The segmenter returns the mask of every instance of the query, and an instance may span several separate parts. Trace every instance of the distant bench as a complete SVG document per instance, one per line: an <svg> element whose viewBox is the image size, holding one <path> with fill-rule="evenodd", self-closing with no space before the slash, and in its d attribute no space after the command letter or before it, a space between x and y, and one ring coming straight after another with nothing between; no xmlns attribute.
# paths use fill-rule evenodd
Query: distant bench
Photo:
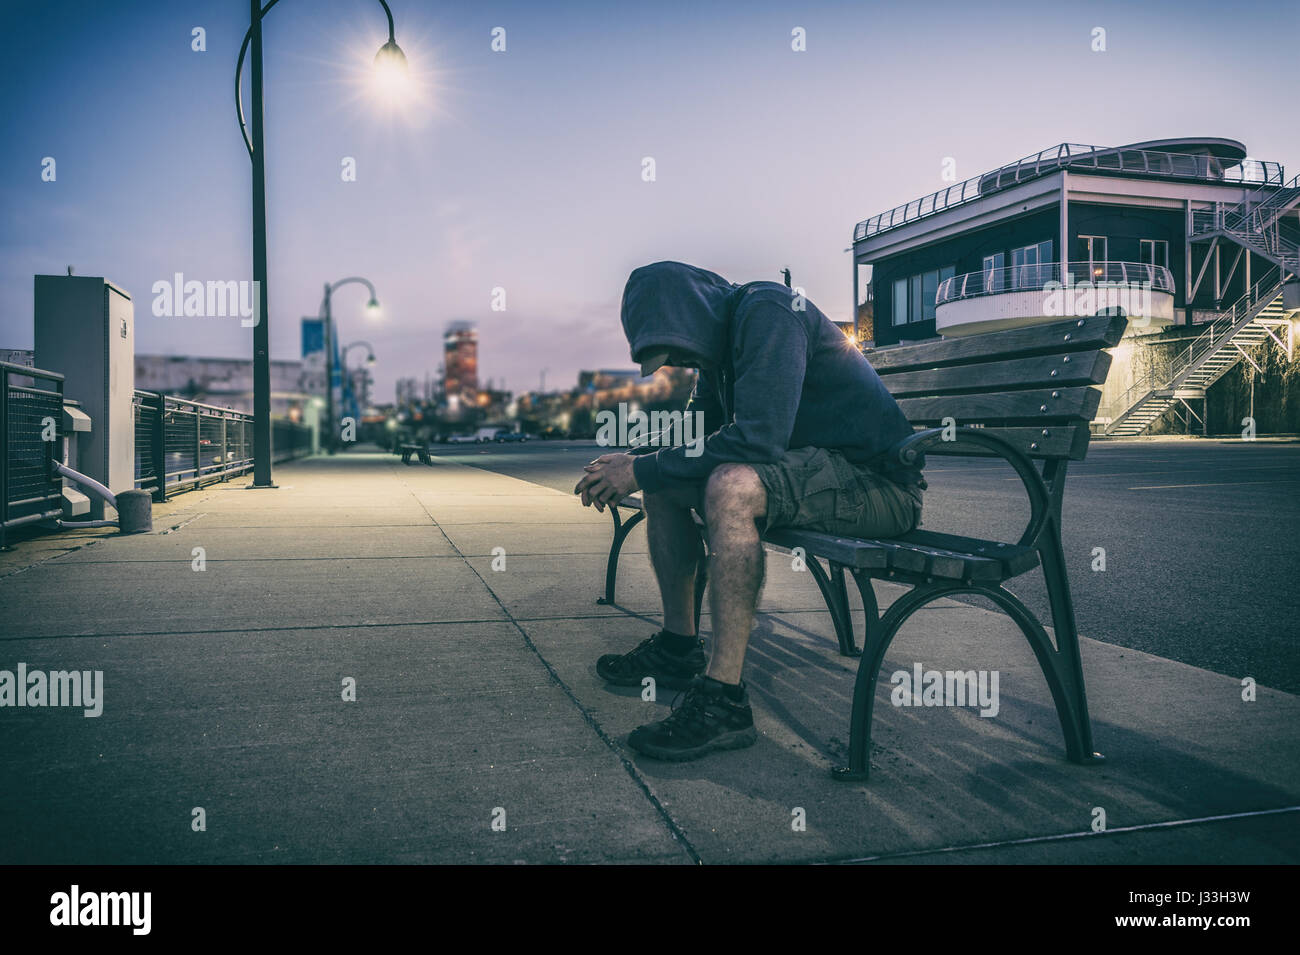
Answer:
<svg viewBox="0 0 1300 955"><path fill-rule="evenodd" d="M967 455L1002 458L1016 471L1029 498L1031 517L1014 544L919 530L891 539L860 539L782 528L763 535L763 541L785 549L799 548L828 608L842 655L861 656L852 704L849 766L833 769L836 779L864 780L868 777L872 710L877 681L887 648L902 625L924 605L954 594L975 594L991 600L1019 626L1034 651L1055 702L1069 760L1081 763L1103 758L1094 751L1074 615L1061 542L1061 508L1068 462L1084 458L1111 356L1104 349L1117 345L1128 321L1122 315L1096 317L873 351L870 361L916 431L889 452L901 463L913 464L923 455ZM640 495L632 495L610 509L615 527L601 603L614 604L619 553L629 533L644 517ZM1003 587L1005 581L1042 566L1057 643L1022 601ZM845 574L852 575L866 612L862 650L855 645ZM871 581L878 578L910 586L881 616ZM708 567L702 560L697 572L695 611L698 623ZM705 522L695 518L708 547Z"/></svg>
<svg viewBox="0 0 1300 955"><path fill-rule="evenodd" d="M417 456L420 463L432 466L432 459L428 446L412 443L403 443L396 446L395 453L401 453L402 464L412 464L411 459L413 455Z"/></svg>

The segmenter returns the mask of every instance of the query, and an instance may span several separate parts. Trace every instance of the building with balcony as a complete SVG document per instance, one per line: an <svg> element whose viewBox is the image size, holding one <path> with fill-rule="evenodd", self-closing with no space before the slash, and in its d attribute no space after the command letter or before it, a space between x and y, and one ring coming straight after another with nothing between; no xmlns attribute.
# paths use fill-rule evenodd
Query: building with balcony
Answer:
<svg viewBox="0 0 1300 955"><path fill-rule="evenodd" d="M1126 339L1116 351L1096 427L1109 433L1138 434L1172 409L1204 424L1204 390L1239 361L1253 361L1250 349L1272 339L1291 355L1293 311L1300 303L1295 277L1300 267L1300 179L1287 180L1281 163L1249 159L1244 144L1229 139L1163 139L1115 148L1062 144L861 221L855 228L853 243L856 337L868 349L940 336L955 337L1118 310L1131 319Z"/></svg>

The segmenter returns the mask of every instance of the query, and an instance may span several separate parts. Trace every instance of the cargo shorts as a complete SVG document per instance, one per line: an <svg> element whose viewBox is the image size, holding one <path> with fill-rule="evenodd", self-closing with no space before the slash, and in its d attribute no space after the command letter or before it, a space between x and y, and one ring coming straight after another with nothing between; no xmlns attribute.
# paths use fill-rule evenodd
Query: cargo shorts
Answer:
<svg viewBox="0 0 1300 955"><path fill-rule="evenodd" d="M791 449L777 462L752 465L767 492L766 531L786 527L852 537L876 538L897 536L913 530L920 522L922 499L921 489L901 485L868 468L850 462L841 452L813 447Z"/></svg>

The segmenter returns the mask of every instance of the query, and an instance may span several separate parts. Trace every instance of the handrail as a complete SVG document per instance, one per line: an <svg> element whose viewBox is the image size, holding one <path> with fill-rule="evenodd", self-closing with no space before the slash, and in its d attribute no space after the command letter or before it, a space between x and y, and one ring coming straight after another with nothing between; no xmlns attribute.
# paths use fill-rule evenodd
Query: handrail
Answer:
<svg viewBox="0 0 1300 955"><path fill-rule="evenodd" d="M1169 367L1157 375L1157 368L1150 369L1144 377L1132 384L1111 406L1118 409L1117 418L1132 410L1140 399L1161 387L1171 387L1196 364L1212 351L1220 347L1238 325L1244 325L1247 317L1263 301L1270 301L1275 298L1282 281L1281 270L1275 266L1254 282L1229 310L1213 321L1170 361Z"/></svg>
<svg viewBox="0 0 1300 955"><path fill-rule="evenodd" d="M169 395L164 395L167 402L205 410L224 417L239 418L251 421L253 416L249 413L230 408L213 405ZM157 393L135 389L134 396L135 400L150 399L155 398Z"/></svg>
<svg viewBox="0 0 1300 955"><path fill-rule="evenodd" d="M1300 188L1300 174L1288 182L1277 187L1253 201L1249 197L1226 212L1224 219L1224 229L1231 232L1240 231L1263 232L1270 223L1265 221L1265 212L1273 209L1281 203L1274 202L1280 197L1284 197Z"/></svg>
<svg viewBox="0 0 1300 955"><path fill-rule="evenodd" d="M1148 263L1078 261L1065 263L1064 270L1060 262L1023 265L976 271L945 278L936 290L936 306L959 300L1018 291L1045 291L1049 283L1059 283L1066 288L1079 288L1089 284L1101 289L1118 286L1131 287L1135 285L1153 291L1174 293L1174 279L1169 269Z"/></svg>
<svg viewBox="0 0 1300 955"><path fill-rule="evenodd" d="M1062 169L1083 169L1106 173L1127 173L1175 178L1272 185L1282 185L1284 170L1281 163L1248 159L1232 164L1212 156L1147 150L1063 143L899 206L860 222L855 227L853 241L858 242L868 237Z"/></svg>

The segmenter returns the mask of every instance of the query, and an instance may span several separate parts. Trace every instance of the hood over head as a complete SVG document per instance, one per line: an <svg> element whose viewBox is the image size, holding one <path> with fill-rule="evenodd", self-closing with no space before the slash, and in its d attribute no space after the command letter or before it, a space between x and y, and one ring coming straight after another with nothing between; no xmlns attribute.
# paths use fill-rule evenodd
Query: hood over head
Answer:
<svg viewBox="0 0 1300 955"><path fill-rule="evenodd" d="M728 331L733 293L740 287L711 272L678 262L659 262L633 270L627 282L622 299L622 322L633 360L639 363L657 353L668 351L686 351L715 366L724 364L728 354Z"/></svg>

